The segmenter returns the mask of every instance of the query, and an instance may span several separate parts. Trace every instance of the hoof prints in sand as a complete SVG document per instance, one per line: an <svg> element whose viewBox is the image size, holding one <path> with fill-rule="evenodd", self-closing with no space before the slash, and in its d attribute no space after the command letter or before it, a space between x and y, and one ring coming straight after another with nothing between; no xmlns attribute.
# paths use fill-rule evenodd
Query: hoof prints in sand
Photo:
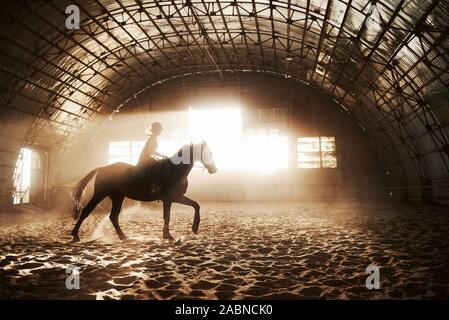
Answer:
<svg viewBox="0 0 449 320"><path fill-rule="evenodd" d="M41 220L37 222L6 223L0 230L0 298L109 299L318 299L372 299L449 298L449 229L449 217L442 208L389 206L348 203L323 204L291 203L274 204L204 203L199 236L192 235L190 229L194 213L181 207L174 207L172 217L172 232L181 242L173 245L160 239L162 227L161 212L146 209L123 212L120 224L131 240L123 242L118 240L110 223L104 223L104 215L92 215L83 225L81 237L85 242L70 244L70 230L74 222L67 218ZM365 288L365 269L370 263L381 267L381 289L370 291ZM80 290L67 290L65 269L69 263L80 267Z"/></svg>

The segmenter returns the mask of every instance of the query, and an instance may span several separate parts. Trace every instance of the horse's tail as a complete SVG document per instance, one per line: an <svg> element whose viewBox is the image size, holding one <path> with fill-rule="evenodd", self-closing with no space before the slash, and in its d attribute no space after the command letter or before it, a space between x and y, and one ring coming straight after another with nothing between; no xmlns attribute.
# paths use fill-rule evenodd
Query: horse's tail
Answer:
<svg viewBox="0 0 449 320"><path fill-rule="evenodd" d="M74 188L71 193L71 195L75 203L73 210L74 214L74 219L77 220L82 210L81 197L84 190L84 189L88 183L97 173L100 169L101 168L96 168L87 174Z"/></svg>

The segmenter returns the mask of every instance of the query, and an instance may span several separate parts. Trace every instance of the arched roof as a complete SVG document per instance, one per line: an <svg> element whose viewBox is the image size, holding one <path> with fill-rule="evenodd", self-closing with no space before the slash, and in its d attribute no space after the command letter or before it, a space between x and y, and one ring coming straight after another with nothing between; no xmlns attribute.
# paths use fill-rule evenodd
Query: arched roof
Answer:
<svg viewBox="0 0 449 320"><path fill-rule="evenodd" d="M176 1L116 0L70 0L66 1L16 1L3 5L1 14L0 47L0 116L5 124L3 139L12 145L35 144L53 146L67 143L86 127L86 123L96 115L107 116L135 95L156 83L194 74L215 73L223 77L232 72L254 72L274 74L307 84L329 95L339 104L351 112L374 142L391 170L399 170L403 181L449 176L449 117L448 28L449 0L330 0L278 1L261 0L225 1L190 0ZM81 25L79 30L66 30L66 6L72 4L80 7Z"/></svg>

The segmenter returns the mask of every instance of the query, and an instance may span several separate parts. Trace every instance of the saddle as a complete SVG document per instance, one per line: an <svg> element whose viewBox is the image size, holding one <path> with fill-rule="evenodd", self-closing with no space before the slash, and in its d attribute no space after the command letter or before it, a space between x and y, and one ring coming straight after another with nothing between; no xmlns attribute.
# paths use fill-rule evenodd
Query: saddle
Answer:
<svg viewBox="0 0 449 320"><path fill-rule="evenodd" d="M138 163L137 165L132 168L132 176L140 180L140 182L146 186L149 186L151 195L155 195L160 194L161 190L162 190L162 186L160 181L162 176L166 173L167 166L163 164L166 163L162 160L157 160L151 157L152 161L146 161L142 163Z"/></svg>

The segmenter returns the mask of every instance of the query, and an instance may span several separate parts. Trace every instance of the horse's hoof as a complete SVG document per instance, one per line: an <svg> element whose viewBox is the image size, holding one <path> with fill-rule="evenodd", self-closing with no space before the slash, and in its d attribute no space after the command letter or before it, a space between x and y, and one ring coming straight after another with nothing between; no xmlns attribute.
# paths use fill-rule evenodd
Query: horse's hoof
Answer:
<svg viewBox="0 0 449 320"><path fill-rule="evenodd" d="M192 231L195 235L196 234L198 233L199 225L200 224L193 224L192 227Z"/></svg>
<svg viewBox="0 0 449 320"><path fill-rule="evenodd" d="M74 236L72 242L72 243L76 243L80 242L80 238L78 236Z"/></svg>
<svg viewBox="0 0 449 320"><path fill-rule="evenodd" d="M164 240L168 240L172 241L176 240L169 234L164 234L163 237Z"/></svg>
<svg viewBox="0 0 449 320"><path fill-rule="evenodd" d="M122 241L127 241L128 240L127 236L123 235L119 236L119 239Z"/></svg>

